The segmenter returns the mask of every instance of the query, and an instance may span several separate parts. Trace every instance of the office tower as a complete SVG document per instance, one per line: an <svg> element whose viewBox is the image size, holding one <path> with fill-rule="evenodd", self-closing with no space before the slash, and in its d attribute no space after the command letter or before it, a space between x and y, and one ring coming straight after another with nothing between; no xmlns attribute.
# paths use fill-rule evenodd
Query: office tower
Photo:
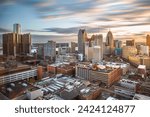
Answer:
<svg viewBox="0 0 150 117"><path fill-rule="evenodd" d="M146 38L146 45L149 46L149 52L150 50L150 35L147 35Z"/></svg>
<svg viewBox="0 0 150 117"><path fill-rule="evenodd" d="M135 41L133 40L126 40L126 46L134 46L135 45Z"/></svg>
<svg viewBox="0 0 150 117"><path fill-rule="evenodd" d="M110 48L111 53L110 51L111 55L112 54L114 50L114 40L113 35L111 31L110 30L107 34L106 39L106 46L109 46Z"/></svg>
<svg viewBox="0 0 150 117"><path fill-rule="evenodd" d="M101 57L99 58L102 58L98 60L101 60L103 57L103 50L104 52L103 47L103 35L101 34L97 35L95 35L94 44L94 46L99 47L99 50L100 48L98 55L99 53ZM95 58L95 57L94 56L94 58Z"/></svg>
<svg viewBox="0 0 150 117"><path fill-rule="evenodd" d="M17 34L13 33L7 33L9 34L4 34L2 35L3 41L3 55L9 55L16 56L16 38Z"/></svg>
<svg viewBox="0 0 150 117"><path fill-rule="evenodd" d="M146 38L146 43L149 47L150 45L150 35L147 35Z"/></svg>
<svg viewBox="0 0 150 117"><path fill-rule="evenodd" d="M115 48L119 48L119 40L114 40L114 46Z"/></svg>
<svg viewBox="0 0 150 117"><path fill-rule="evenodd" d="M77 43L73 42L71 42L71 52L74 53L75 53L75 48L77 47Z"/></svg>
<svg viewBox="0 0 150 117"><path fill-rule="evenodd" d="M89 42L85 42L85 59L88 61L92 61L93 57L93 47L91 47L89 46Z"/></svg>
<svg viewBox="0 0 150 117"><path fill-rule="evenodd" d="M16 33L11 33L3 34L2 39L3 37L3 55L9 56L10 55L16 56L17 55L24 54L22 55L30 54L31 50L31 35L29 34L20 34L18 33L19 31ZM19 25L14 25L19 27L21 26Z"/></svg>
<svg viewBox="0 0 150 117"><path fill-rule="evenodd" d="M31 34L29 33L27 34L22 34L22 48L21 52L24 54L30 54L31 50Z"/></svg>
<svg viewBox="0 0 150 117"><path fill-rule="evenodd" d="M52 41L49 41L46 43L39 44L37 45L38 47L37 53L40 58L45 59L48 57L49 58L52 60L55 60L56 56L56 42Z"/></svg>
<svg viewBox="0 0 150 117"><path fill-rule="evenodd" d="M93 51L93 60L94 62L98 62L102 60L102 54L101 51L102 53L101 48L100 46L94 46Z"/></svg>
<svg viewBox="0 0 150 117"><path fill-rule="evenodd" d="M96 62L101 61L103 58L103 37L100 33L99 35L92 35L91 38L86 40L85 45L85 56L86 60L91 61L92 60Z"/></svg>
<svg viewBox="0 0 150 117"><path fill-rule="evenodd" d="M21 25L19 24L13 24L13 33L15 33L20 34L21 32Z"/></svg>
<svg viewBox="0 0 150 117"><path fill-rule="evenodd" d="M78 33L78 50L79 54L83 54L84 57L85 55L85 42L87 38L87 34L85 30L86 29L80 29Z"/></svg>
<svg viewBox="0 0 150 117"><path fill-rule="evenodd" d="M44 50L45 56L51 56L54 60L56 56L56 42L52 41L48 41L44 46Z"/></svg>

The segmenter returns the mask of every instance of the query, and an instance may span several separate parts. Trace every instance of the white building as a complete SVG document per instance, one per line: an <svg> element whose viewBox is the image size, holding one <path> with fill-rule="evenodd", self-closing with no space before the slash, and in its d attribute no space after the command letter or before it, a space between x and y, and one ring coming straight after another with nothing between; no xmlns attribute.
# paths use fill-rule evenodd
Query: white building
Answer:
<svg viewBox="0 0 150 117"><path fill-rule="evenodd" d="M102 56L101 47L99 46L94 46L93 51L93 60L94 62L98 62L102 60Z"/></svg>
<svg viewBox="0 0 150 117"><path fill-rule="evenodd" d="M143 55L148 55L149 57L149 46L147 46L141 45L140 48L140 53Z"/></svg>

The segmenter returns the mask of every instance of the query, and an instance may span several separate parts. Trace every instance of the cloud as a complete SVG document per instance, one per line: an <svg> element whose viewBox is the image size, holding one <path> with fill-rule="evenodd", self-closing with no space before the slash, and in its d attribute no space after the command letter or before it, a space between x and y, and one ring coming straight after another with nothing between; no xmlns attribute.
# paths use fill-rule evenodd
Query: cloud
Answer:
<svg viewBox="0 0 150 117"><path fill-rule="evenodd" d="M45 31L48 32L53 32L63 34L76 34L77 35L80 28L82 28L87 29L85 30L89 33L98 33L100 31L106 31L106 29L101 27L102 28L98 27L95 27L83 26L81 27L77 27L63 28L45 28Z"/></svg>
<svg viewBox="0 0 150 117"><path fill-rule="evenodd" d="M137 6L144 7L149 7L150 9L150 0L137 0L134 2Z"/></svg>
<svg viewBox="0 0 150 117"><path fill-rule="evenodd" d="M0 28L0 33L12 32L10 30L2 28Z"/></svg>
<svg viewBox="0 0 150 117"><path fill-rule="evenodd" d="M150 13L149 11L150 7L150 0L120 0L116 1L112 0L73 0L41 0L0 0L0 6L3 5L10 5L10 3L29 6L31 7L32 6L35 11L36 15L43 23L46 23L51 24L46 27L41 26L41 29L38 30L34 29L27 29L24 31L30 32L34 32L34 34L40 32L49 32L57 34L62 34L69 35L74 34L72 35L77 35L78 31L80 28L84 28L86 29L88 33L95 33L99 32L99 30L102 32L107 32L108 28L112 28L113 29L118 28L117 32L121 31L120 32L124 31L128 32L131 30L127 30L127 29L131 28L131 29L136 26L149 26L150 24L150 17L149 19ZM55 22L62 22L62 24L69 24L69 25L64 26L53 25L53 23L57 23ZM4 30L0 29L0 32L6 32L6 30ZM0 12L0 16L4 16L2 12ZM74 24L75 25L71 26L70 24ZM125 27L129 28L125 29ZM40 38L45 37L43 36ZM52 23L52 27L51 26Z"/></svg>
<svg viewBox="0 0 150 117"><path fill-rule="evenodd" d="M70 42L71 41L76 42L77 40L77 36L76 35L72 35L66 36L68 35L64 36L66 35L62 36L54 35L33 35L32 33L32 42L35 43L45 43L50 40L52 40L58 42Z"/></svg>

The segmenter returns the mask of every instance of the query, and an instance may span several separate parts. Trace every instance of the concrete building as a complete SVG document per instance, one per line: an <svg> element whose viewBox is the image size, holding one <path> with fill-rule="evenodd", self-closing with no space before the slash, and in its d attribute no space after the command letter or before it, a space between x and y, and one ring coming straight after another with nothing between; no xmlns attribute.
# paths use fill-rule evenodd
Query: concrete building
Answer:
<svg viewBox="0 0 150 117"><path fill-rule="evenodd" d="M47 57L52 58L50 59L54 60L56 56L56 42L52 41L48 41L47 43L40 44L38 45L38 49L37 53L39 57L40 55L40 57L45 59Z"/></svg>
<svg viewBox="0 0 150 117"><path fill-rule="evenodd" d="M87 38L87 34L85 30L86 29L80 29L78 33L78 50L79 54L83 54L84 57L85 55L85 42Z"/></svg>
<svg viewBox="0 0 150 117"><path fill-rule="evenodd" d="M52 41L48 41L48 42L44 44L44 56L47 57L52 57L50 58L55 59L56 55L56 42Z"/></svg>
<svg viewBox="0 0 150 117"><path fill-rule="evenodd" d="M76 66L76 77L80 79L88 80L93 81L100 81L104 83L108 86L110 86L115 82L119 80L120 80L122 72L121 68L118 68L110 70L111 69L110 67L108 71L108 68L105 67L107 66L101 65L101 69L97 64L96 66L89 63L81 63L77 65Z"/></svg>

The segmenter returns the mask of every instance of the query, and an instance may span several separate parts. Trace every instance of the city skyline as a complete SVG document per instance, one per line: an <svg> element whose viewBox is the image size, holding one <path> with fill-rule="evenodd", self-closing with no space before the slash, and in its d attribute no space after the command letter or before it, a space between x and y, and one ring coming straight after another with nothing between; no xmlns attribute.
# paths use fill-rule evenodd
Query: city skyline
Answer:
<svg viewBox="0 0 150 117"><path fill-rule="evenodd" d="M149 11L150 7L150 0L121 0L117 1L107 0L108 1L102 0L94 0L96 1L88 0L65 1L59 0L42 0L44 1L36 0L0 0L0 15L1 19L0 26L0 37L3 33L12 32L12 26L15 22L21 24L23 33L27 33L30 32L32 36L34 42L47 42L47 40L52 40L62 42L66 42L77 41L77 35L80 28L86 28L89 38L93 34L98 33L103 34L105 40L107 32L111 30L114 36L114 39L134 39L142 41L146 41L146 35L150 33L150 17L149 19L150 13Z"/></svg>

